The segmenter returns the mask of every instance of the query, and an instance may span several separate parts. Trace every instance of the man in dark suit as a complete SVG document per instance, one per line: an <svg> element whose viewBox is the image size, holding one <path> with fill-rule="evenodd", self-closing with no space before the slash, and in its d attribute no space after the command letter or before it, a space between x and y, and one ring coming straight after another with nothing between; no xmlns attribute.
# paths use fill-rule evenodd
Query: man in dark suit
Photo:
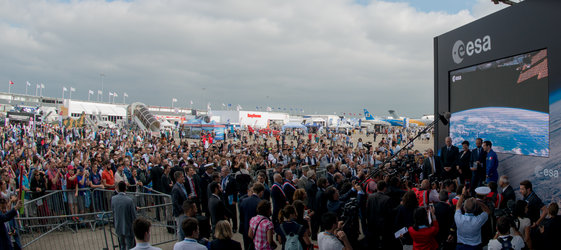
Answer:
<svg viewBox="0 0 561 250"><path fill-rule="evenodd" d="M165 191L162 183L163 169L160 165L159 163L160 163L158 158L150 158L153 163L153 164L149 171L150 171L150 178L152 181L152 187L155 191L162 192L162 193ZM155 196L155 205L159 205L163 203L163 198L159 196ZM160 221L160 209L158 206L156 209L156 220ZM164 216L165 218L165 209L163 209Z"/></svg>
<svg viewBox="0 0 561 250"><path fill-rule="evenodd" d="M504 175L500 177L499 182L500 190L502 191L503 201L500 205L501 210L502 209L507 207L509 201L513 201L512 202L516 201L516 198L515 193L513 189L510 185L509 180L507 176Z"/></svg>
<svg viewBox="0 0 561 250"><path fill-rule="evenodd" d="M313 206L314 208L316 193L317 193L316 176L315 171L313 170L308 170L306 174L307 174L307 177L305 185L305 189L308 199L307 207L311 210Z"/></svg>
<svg viewBox="0 0 561 250"><path fill-rule="evenodd" d="M293 175L291 170L285 170L284 173L285 181L284 179L283 186L283 190L286 196L287 200L289 204L292 204L293 200L293 196L296 190L296 186L295 188L293 181L292 183Z"/></svg>
<svg viewBox="0 0 561 250"><path fill-rule="evenodd" d="M373 249L390 249L393 235L392 225L393 219L391 215L392 213L392 209L390 203L390 197L385 194L387 190L387 186L386 182L382 180L377 183L377 192L369 196L367 202L367 220L368 230L367 235L369 242L369 247Z"/></svg>
<svg viewBox="0 0 561 250"><path fill-rule="evenodd" d="M244 249L248 249L252 242L252 239L248 237L249 225L250 219L257 215L257 206L263 196L265 189L262 183L255 183L252 188L248 193L251 193L248 197L241 201L239 205L240 221L240 232L243 236L244 245Z"/></svg>
<svg viewBox="0 0 561 250"><path fill-rule="evenodd" d="M269 201L271 197L271 192L269 187L267 183L267 178L265 172L261 171L260 171L257 176L257 182L262 183L265 189L262 199L264 200L268 200Z"/></svg>
<svg viewBox="0 0 561 250"><path fill-rule="evenodd" d="M214 235L215 228L218 221L223 220L228 220L229 213L224 203L221 199L222 189L218 182L212 182L209 187L209 188L212 193L208 201L208 206L210 214L212 231L212 235Z"/></svg>
<svg viewBox="0 0 561 250"><path fill-rule="evenodd" d="M456 237L456 234L454 230L454 214L455 210L452 208L448 202L449 198L447 190L441 190L439 194L439 198L440 202L434 204L435 212L435 216L437 220L439 225L439 229L438 233L436 237L437 241L443 249L455 249L455 247L451 247L451 243L446 241L451 237Z"/></svg>
<svg viewBox="0 0 561 250"><path fill-rule="evenodd" d="M185 169L186 173L186 177L184 185L188 195L189 199L193 200L195 203L197 207L198 211L201 211L201 194L200 181L201 183L200 177L196 174L196 170L194 166L190 166Z"/></svg>
<svg viewBox="0 0 561 250"><path fill-rule="evenodd" d="M271 194L273 205L273 224L276 226L280 224L278 219L278 215L281 209L282 210L286 204L288 204L286 195L285 194L283 189L282 188L282 176L278 173L274 175L274 183L272 187L271 188Z"/></svg>
<svg viewBox="0 0 561 250"><path fill-rule="evenodd" d="M335 166L332 164L328 164L326 168L327 173L326 175L328 183L328 186L331 186L335 184L334 176L335 172Z"/></svg>
<svg viewBox="0 0 561 250"><path fill-rule="evenodd" d="M328 198L326 194L326 189L328 186L328 182L326 178L323 177L318 180L317 189L315 197L309 199L314 199L313 207L309 208L315 211L311 219L312 235L312 239L316 240L317 235L319 231L319 227L321 222L321 218L323 214L327 212L327 204Z"/></svg>
<svg viewBox="0 0 561 250"><path fill-rule="evenodd" d="M228 166L223 166L221 170L221 185L223 189L222 198L225 204L226 209L230 212L231 216L230 217L232 220L233 232L236 233L238 227L238 223L236 209L236 204L238 201L238 186L234 176L230 174L230 170Z"/></svg>
<svg viewBox="0 0 561 250"><path fill-rule="evenodd" d="M182 240L180 237L179 233L182 222L180 216L184 213L183 209L183 205L184 201L188 199L188 194L186 190L184 185L185 179L184 175L182 171L176 171L174 174L174 178L176 181L172 189L171 195L172 199L173 216L174 216L176 223L176 229L178 240Z"/></svg>
<svg viewBox="0 0 561 250"><path fill-rule="evenodd" d="M11 237L10 237L9 233L4 225L4 223L8 222L15 218L17 215L17 210L18 210L23 207L23 203L20 201L18 201L15 207L7 212L8 213L4 213L1 211L7 210L8 202L9 201L4 198L0 198L0 249L5 249L9 250L13 249Z"/></svg>
<svg viewBox="0 0 561 250"><path fill-rule="evenodd" d="M201 168L206 168L205 171L200 178L201 180L200 184L201 190L200 189L201 197L200 195L201 201L202 209L207 217L210 217L208 206L208 201L209 197L213 194L207 192L208 190L209 184L212 183L213 179L212 180L212 175L214 171L212 165L205 165L205 166Z"/></svg>
<svg viewBox="0 0 561 250"><path fill-rule="evenodd" d="M485 179L486 175L486 153L482 146L483 142L481 138L477 138L475 143L477 147L472 150L471 158L472 156L471 164L472 178L470 186L470 193L474 193L475 188L479 187Z"/></svg>
<svg viewBox="0 0 561 250"><path fill-rule="evenodd" d="M111 207L113 212L115 232L118 237L119 244L121 250L126 249L130 249L135 246L134 235L132 228L132 224L136 217L136 211L133 199L125 195L126 187L126 182L122 181L117 184L117 188L118 194L113 196L111 200Z"/></svg>
<svg viewBox="0 0 561 250"><path fill-rule="evenodd" d="M444 179L452 179L456 178L457 174L456 170L457 162L459 158L459 150L456 146L452 145L452 140L450 137L446 137L445 142L445 146L441 148L440 155L442 161L443 169L441 176Z"/></svg>
<svg viewBox="0 0 561 250"><path fill-rule="evenodd" d="M427 157L426 157L422 166L421 180L428 179L432 175L436 176L440 176L442 171L441 163L439 157L434 155L434 151L430 148L425 151L427 152L426 153Z"/></svg>

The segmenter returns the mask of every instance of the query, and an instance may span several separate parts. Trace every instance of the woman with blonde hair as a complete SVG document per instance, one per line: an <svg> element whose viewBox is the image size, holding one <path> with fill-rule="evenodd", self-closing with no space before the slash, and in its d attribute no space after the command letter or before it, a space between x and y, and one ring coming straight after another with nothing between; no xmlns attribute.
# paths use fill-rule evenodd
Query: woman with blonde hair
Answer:
<svg viewBox="0 0 561 250"><path fill-rule="evenodd" d="M217 223L214 236L216 239L209 243L209 250L218 249L241 250L241 244L231 238L233 237L232 227L227 220L222 220Z"/></svg>

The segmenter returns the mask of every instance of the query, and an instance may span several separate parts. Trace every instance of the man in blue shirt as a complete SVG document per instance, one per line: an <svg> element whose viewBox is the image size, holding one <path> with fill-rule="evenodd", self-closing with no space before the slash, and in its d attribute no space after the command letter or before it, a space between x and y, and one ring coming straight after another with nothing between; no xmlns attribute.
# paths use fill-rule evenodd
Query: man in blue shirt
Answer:
<svg viewBox="0 0 561 250"><path fill-rule="evenodd" d="M457 250L478 250L482 249L481 242L482 244L481 235L481 228L487 220L490 212L490 209L483 203L473 198L465 199L467 195L468 191L466 187L464 187L461 195L456 207L456 211L454 217L457 228ZM474 214L478 206L484 211L478 215ZM465 215L461 211L462 207L465 209Z"/></svg>
<svg viewBox="0 0 561 250"><path fill-rule="evenodd" d="M483 144L483 149L487 152L486 157L486 181L487 183L493 181L493 182L497 182L499 177L498 172L498 160L497 155L492 149L492 145L491 141L485 141Z"/></svg>

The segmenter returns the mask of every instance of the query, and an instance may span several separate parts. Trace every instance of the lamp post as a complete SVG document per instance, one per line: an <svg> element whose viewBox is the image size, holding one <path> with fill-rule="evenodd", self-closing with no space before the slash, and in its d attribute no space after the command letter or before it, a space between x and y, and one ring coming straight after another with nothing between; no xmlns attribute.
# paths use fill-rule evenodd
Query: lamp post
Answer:
<svg viewBox="0 0 561 250"><path fill-rule="evenodd" d="M104 83L103 82L103 78L105 77L104 73L100 73L101 87L101 93L103 93L103 87ZM101 100L99 101L103 102L103 96L101 96Z"/></svg>

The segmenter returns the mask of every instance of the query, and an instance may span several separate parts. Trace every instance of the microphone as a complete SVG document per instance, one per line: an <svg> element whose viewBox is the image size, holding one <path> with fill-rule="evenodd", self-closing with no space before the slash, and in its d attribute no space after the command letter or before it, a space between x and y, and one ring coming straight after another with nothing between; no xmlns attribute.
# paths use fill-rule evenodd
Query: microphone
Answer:
<svg viewBox="0 0 561 250"><path fill-rule="evenodd" d="M450 117L451 117L451 113L449 112L444 112L439 114L439 118L440 120L445 126L448 125Z"/></svg>

